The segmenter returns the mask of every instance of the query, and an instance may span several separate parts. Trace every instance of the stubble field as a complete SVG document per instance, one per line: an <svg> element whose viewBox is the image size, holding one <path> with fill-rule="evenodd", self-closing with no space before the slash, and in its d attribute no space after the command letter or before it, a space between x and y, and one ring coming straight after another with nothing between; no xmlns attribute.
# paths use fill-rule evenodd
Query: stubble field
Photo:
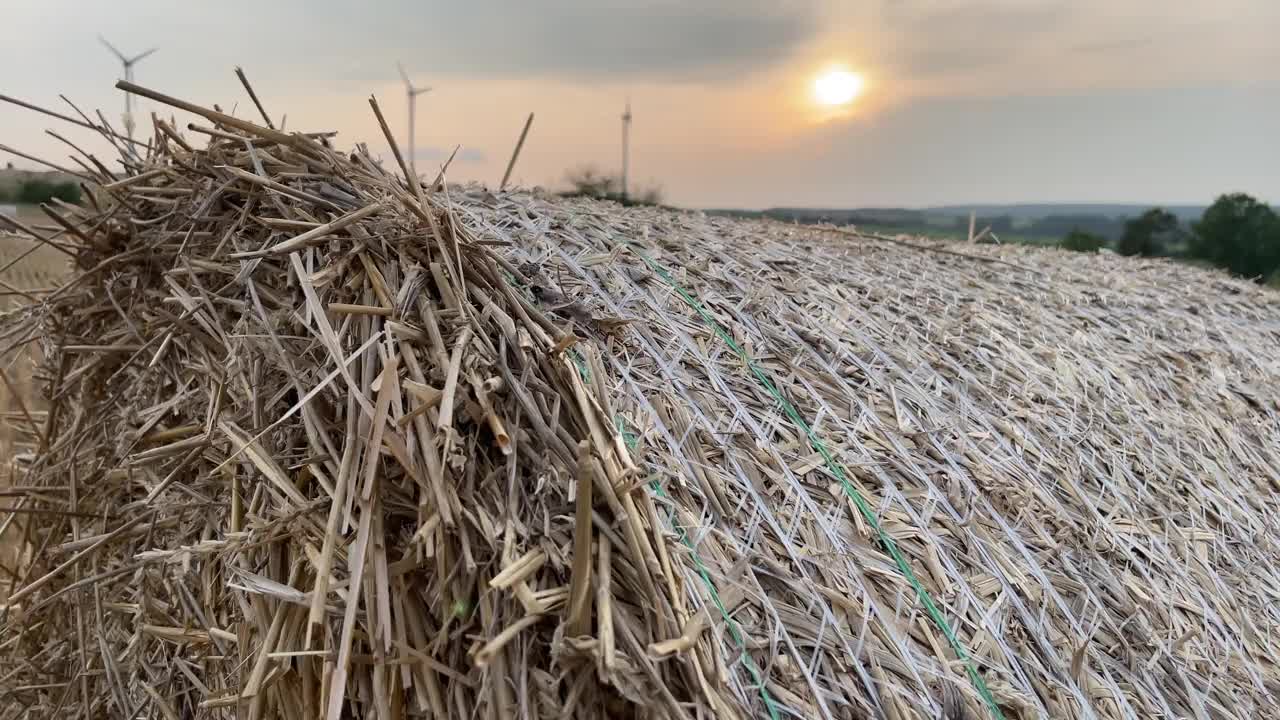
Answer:
<svg viewBox="0 0 1280 720"><path fill-rule="evenodd" d="M0 507L13 509L18 498L12 487L21 484L20 468L22 456L34 449L44 417L44 404L39 399L35 376L35 342L18 349L5 352L0 357L0 445ZM13 234L0 232L0 313L13 312L25 304L35 302L66 280L70 271L68 256L46 245L33 248L37 243ZM23 555L26 544L21 513L6 513L0 523L0 600L5 597L23 569ZM19 206L18 219L29 225L40 225L44 216L36 207ZM0 350L7 350L16 338L6 338L0 344Z"/></svg>

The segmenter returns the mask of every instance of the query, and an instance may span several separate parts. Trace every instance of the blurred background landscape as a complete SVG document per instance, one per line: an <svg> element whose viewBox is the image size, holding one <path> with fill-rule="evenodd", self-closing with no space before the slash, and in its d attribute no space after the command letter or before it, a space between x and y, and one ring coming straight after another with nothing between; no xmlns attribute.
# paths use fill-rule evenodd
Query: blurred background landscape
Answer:
<svg viewBox="0 0 1280 720"><path fill-rule="evenodd" d="M1280 4L1259 0L1183 3L1038 0L966 0L962 2L793 0L613 1L558 0L527 5L485 0L451 6L392 0L358 7L329 0L260 4L232 0L218 10L147 0L91 5L56 0L7 6L0 69L6 94L71 114L67 101L124 129L114 80L128 73L150 88L185 88L192 96L242 115L252 111L228 68L243 65L286 128L336 132L340 142L368 141L371 152L387 161L388 146L362 106L369 93L381 99L397 136L410 135L411 165L431 176L447 165L448 180L498 185L525 115L537 115L509 185L800 222L852 223L867 231L968 239L971 214L981 239L1198 259L1265 282L1280 263L1280 226L1268 204L1280 197L1280 90L1273 68L1280 66ZM68 151L39 114L4 109L5 142L32 156L56 160ZM14 171L47 169L16 156L0 185L0 205L29 205L51 195L59 177L15 179ZM146 129L151 112L169 113L151 101L134 97L133 120ZM415 130L406 128L404 80L417 89ZM1226 195L1214 222L1195 229L1206 210ZM304 20L306 33L276 32ZM101 140L85 147L110 157ZM124 70L116 58L138 60Z"/></svg>

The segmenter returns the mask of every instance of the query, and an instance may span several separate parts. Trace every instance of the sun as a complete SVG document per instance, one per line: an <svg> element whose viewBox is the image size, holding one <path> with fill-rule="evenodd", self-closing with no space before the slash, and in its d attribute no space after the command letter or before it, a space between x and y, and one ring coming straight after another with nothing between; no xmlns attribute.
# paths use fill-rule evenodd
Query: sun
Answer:
<svg viewBox="0 0 1280 720"><path fill-rule="evenodd" d="M815 100L822 105L831 107L847 105L857 98L863 87L863 79L861 75L847 70L839 69L833 69L824 72L815 79L813 88Z"/></svg>

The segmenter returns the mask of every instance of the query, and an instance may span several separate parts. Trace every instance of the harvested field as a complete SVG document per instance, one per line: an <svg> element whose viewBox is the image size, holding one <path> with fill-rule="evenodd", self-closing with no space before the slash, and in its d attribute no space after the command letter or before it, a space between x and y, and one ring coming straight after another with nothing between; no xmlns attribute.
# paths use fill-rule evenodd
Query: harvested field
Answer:
<svg viewBox="0 0 1280 720"><path fill-rule="evenodd" d="M42 296L69 278L71 264L68 255L16 233L5 233L0 231L0 276L0 309L9 309L20 305L38 302Z"/></svg>
<svg viewBox="0 0 1280 720"><path fill-rule="evenodd" d="M39 363L34 345L4 354L0 359L3 380L0 384L0 496L7 500L18 468L14 464L15 458L34 450L34 427L44 420L45 399L35 386L34 372ZM7 312L24 304L39 302L50 289L69 279L71 265L68 255L24 236L0 231L0 312ZM0 536L0 571L0 602L4 599L14 579L13 570L22 566L27 546L24 537L22 518L13 513L0 520L5 529ZM18 219L36 223L40 222L21 206Z"/></svg>
<svg viewBox="0 0 1280 720"><path fill-rule="evenodd" d="M101 178L95 208L65 212L77 240L78 281L6 322L6 346L39 342L52 406L16 498L35 549L11 595L0 640L0 717L627 717L1038 718L1262 717L1280 700L1279 580L1276 489L1280 488L1280 294L1188 266L1017 247L924 246L833 231L406 181L358 150L342 155L310 135L288 134L137 88L216 127L191 137L164 125L127 178Z"/></svg>

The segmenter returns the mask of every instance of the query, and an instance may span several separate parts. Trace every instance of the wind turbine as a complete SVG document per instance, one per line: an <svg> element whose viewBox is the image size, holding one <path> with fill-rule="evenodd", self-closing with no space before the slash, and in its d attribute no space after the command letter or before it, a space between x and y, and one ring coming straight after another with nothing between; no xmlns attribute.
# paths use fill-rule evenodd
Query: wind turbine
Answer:
<svg viewBox="0 0 1280 720"><path fill-rule="evenodd" d="M134 82L133 66L143 59L156 52L159 48L152 48L131 58L127 57L100 35L97 39L106 47L121 61L124 69L124 79L130 82ZM134 128L134 123L132 113L132 94L125 91L125 104L124 123L127 136L132 140Z"/></svg>
<svg viewBox="0 0 1280 720"><path fill-rule="evenodd" d="M405 85L408 104L408 150L410 171L416 176L415 137L416 133L415 116L416 100L417 96L429 92L432 88L428 86L420 87L415 87L411 82L401 63L397 62L398 71Z"/></svg>
<svg viewBox="0 0 1280 720"><path fill-rule="evenodd" d="M632 120L631 108L629 98L626 103L624 114L621 116L622 122L622 156L621 179L621 195L624 200L628 197L629 147L629 132Z"/></svg>

